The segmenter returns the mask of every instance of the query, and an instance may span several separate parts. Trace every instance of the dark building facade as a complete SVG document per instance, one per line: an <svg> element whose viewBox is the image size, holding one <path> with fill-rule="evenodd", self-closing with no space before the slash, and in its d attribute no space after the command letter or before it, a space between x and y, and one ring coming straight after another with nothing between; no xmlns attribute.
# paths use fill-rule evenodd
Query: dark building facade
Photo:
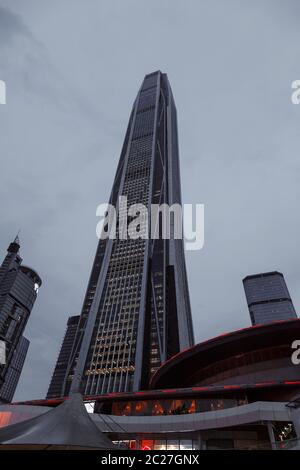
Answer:
<svg viewBox="0 0 300 470"><path fill-rule="evenodd" d="M67 327L61 348L59 354L52 377L48 390L47 395L47 399L61 396L65 377L68 365L68 363L71 353L75 337L80 316L78 315L76 316L72 316L68 318Z"/></svg>
<svg viewBox="0 0 300 470"><path fill-rule="evenodd" d="M285 398L292 399L294 390L300 391L299 365L294 364L291 358L293 350L290 345L300 336L300 319L293 319L250 327L223 334L200 343L178 354L162 365L152 377L150 385L152 389L182 389L186 387L199 387L200 392L209 393L219 390L222 394L227 391L247 389L252 402L261 398L281 400ZM293 391L291 395L285 395L286 386ZM275 393L276 388L280 390L279 394ZM261 390L269 391L264 395Z"/></svg>
<svg viewBox="0 0 300 470"><path fill-rule="evenodd" d="M17 236L14 241L9 245L7 254L0 268L0 340L4 341L6 346L6 363L0 366L0 401L10 401L6 399L13 393L16 387L26 355L28 344L27 340L22 336L30 314L37 296L38 290L42 282L40 278L36 272L30 268L22 265L22 259L19 254L20 244Z"/></svg>
<svg viewBox="0 0 300 470"><path fill-rule="evenodd" d="M147 387L151 374L168 358L182 349L191 346L194 341L185 263L183 240L171 236L167 241L160 237L155 240L150 237L120 239L120 227L118 223L116 239L100 239L90 277L66 376L63 394L79 390L84 394L129 391ZM158 71L145 77L133 106L109 202L116 207L118 216L122 209L118 206L119 196L126 196L128 207L137 203L149 208L150 204L181 204L181 198L176 109L169 82L166 75Z"/></svg>
<svg viewBox="0 0 300 470"><path fill-rule="evenodd" d="M20 339L12 357L11 362L9 366L5 376L5 380L1 388L1 400L5 402L11 402L17 387L26 357L27 353L30 343L28 339L23 336Z"/></svg>
<svg viewBox="0 0 300 470"><path fill-rule="evenodd" d="M285 280L282 273L276 271L272 272L262 273L248 276L243 279L243 283L248 306L252 324L253 325L268 323L273 321L291 319L297 317Z"/></svg>

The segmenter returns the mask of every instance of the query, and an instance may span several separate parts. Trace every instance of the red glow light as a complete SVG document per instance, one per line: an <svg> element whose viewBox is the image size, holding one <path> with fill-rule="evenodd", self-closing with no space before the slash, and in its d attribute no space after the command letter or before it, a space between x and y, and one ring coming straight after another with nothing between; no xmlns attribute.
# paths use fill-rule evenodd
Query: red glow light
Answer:
<svg viewBox="0 0 300 470"><path fill-rule="evenodd" d="M264 382L256 383L255 386L258 387L262 387L276 384L278 382L272 381L268 381L270 382Z"/></svg>
<svg viewBox="0 0 300 470"><path fill-rule="evenodd" d="M146 451L152 450L153 446L153 441L151 440L142 440L140 444L141 451L142 450L148 450Z"/></svg>
<svg viewBox="0 0 300 470"><path fill-rule="evenodd" d="M230 389L243 388L239 385L224 385L223 388L226 389Z"/></svg>

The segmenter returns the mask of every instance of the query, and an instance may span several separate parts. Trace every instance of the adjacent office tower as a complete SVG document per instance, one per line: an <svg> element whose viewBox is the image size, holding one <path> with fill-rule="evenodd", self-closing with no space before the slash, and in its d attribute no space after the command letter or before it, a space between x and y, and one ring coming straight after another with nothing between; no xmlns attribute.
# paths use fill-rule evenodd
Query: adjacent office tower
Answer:
<svg viewBox="0 0 300 470"><path fill-rule="evenodd" d="M67 370L69 359L71 354L74 341L80 316L78 315L69 317L67 323L67 327L61 348L58 357L52 377L48 390L47 395L47 399L55 398L60 396L62 392L62 388Z"/></svg>
<svg viewBox="0 0 300 470"><path fill-rule="evenodd" d="M36 299L38 290L42 283L41 279L35 271L28 267L22 265L22 259L19 254L20 242L17 236L14 241L9 245L7 254L0 268L0 340L4 341L6 346L6 361L5 365L0 365L0 401L7 402L11 401L18 382L25 359L29 343L27 339L23 337L23 333L34 303Z"/></svg>
<svg viewBox="0 0 300 470"><path fill-rule="evenodd" d="M120 228L117 224L117 239L100 240L92 269L64 384L62 394L80 390L85 395L135 390L147 387L150 375L168 358L182 349L191 346L194 341L183 244L182 239L152 240L141 238L120 240ZM176 109L167 76L158 71L145 77L133 106L109 202L116 207L119 215L118 196L127 196L127 206L141 202L149 209L150 203L161 204L181 203L181 197Z"/></svg>
<svg viewBox="0 0 300 470"><path fill-rule="evenodd" d="M243 279L244 288L246 296L251 319L252 325L267 323L278 320L292 319L297 317L283 274L278 271L258 274L248 276Z"/></svg>
<svg viewBox="0 0 300 470"><path fill-rule="evenodd" d="M11 361L6 373L4 382L0 388L0 401L8 403L12 401L13 397L19 381L30 343L28 339L23 336L22 335L12 357Z"/></svg>

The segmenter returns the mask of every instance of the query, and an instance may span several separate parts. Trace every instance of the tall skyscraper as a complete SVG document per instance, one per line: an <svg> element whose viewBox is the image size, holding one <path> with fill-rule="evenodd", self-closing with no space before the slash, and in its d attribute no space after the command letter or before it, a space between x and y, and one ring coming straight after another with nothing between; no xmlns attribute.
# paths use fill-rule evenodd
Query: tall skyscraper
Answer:
<svg viewBox="0 0 300 470"><path fill-rule="evenodd" d="M262 273L248 276L243 279L243 283L252 324L253 325L267 323L278 320L283 320L297 318L297 317L285 280L283 274L279 272L275 271L273 272Z"/></svg>
<svg viewBox="0 0 300 470"><path fill-rule="evenodd" d="M78 315L69 317L67 323L67 327L61 348L58 357L52 377L48 390L47 395L47 399L49 399L61 396L65 377L67 371L68 363L71 354L74 341L80 316Z"/></svg>
<svg viewBox="0 0 300 470"><path fill-rule="evenodd" d="M100 240L98 246L87 289L65 380L63 394L79 390L85 394L98 394L112 392L136 390L147 387L150 376L164 361L179 351L192 345L194 341L184 253L183 239L169 239L133 238L119 239L121 227L117 224L117 239ZM144 204L149 210L151 204L181 204L181 195L176 111L171 89L166 75L158 71L146 76L139 91L132 110L109 202L115 207L119 216L123 209L118 206L119 196L126 196L128 207L137 203Z"/></svg>
<svg viewBox="0 0 300 470"><path fill-rule="evenodd" d="M5 365L0 365L0 401L9 401L8 397L12 396L16 387L26 355L28 347L28 341L22 336L30 314L37 296L38 290L42 283L38 274L31 268L22 265L22 259L19 254L20 242L17 236L14 241L9 245L7 254L0 268L0 340L4 341L6 345L6 361Z"/></svg>

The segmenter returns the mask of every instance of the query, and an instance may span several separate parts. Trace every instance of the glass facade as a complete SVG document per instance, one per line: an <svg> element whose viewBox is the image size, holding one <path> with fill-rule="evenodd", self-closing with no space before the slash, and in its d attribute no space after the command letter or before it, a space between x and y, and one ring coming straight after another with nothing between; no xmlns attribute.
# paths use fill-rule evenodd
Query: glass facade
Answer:
<svg viewBox="0 0 300 470"><path fill-rule="evenodd" d="M207 398L163 399L151 400L113 402L109 411L112 415L127 416L148 416L171 415L192 414L202 412L215 411L247 404L247 398L244 396L237 398ZM99 412L108 412L108 408L104 405L101 411L97 410Z"/></svg>
<svg viewBox="0 0 300 470"><path fill-rule="evenodd" d="M17 387L18 383L23 367L26 357L29 346L30 343L28 339L23 336L20 339L12 357L11 361L5 376L5 380L1 388L1 400L7 402L11 402Z"/></svg>
<svg viewBox="0 0 300 470"><path fill-rule="evenodd" d="M146 439L132 440L114 441L114 444L121 446L125 446L131 450L193 450L199 450L199 441L196 439L189 439L183 438L185 439Z"/></svg>
<svg viewBox="0 0 300 470"><path fill-rule="evenodd" d="M201 449L212 450L232 449L233 450L271 450L272 446L279 450L292 448L299 443L292 422L283 422L275 421L270 423L273 430L275 441L271 441L267 425L262 423L254 423L247 425L236 426L231 428L205 430L195 433L187 432L172 436L167 434L160 437L150 435L145 438L137 436L137 438L133 440L114 441L116 445L125 447L129 449L136 450L197 450Z"/></svg>
<svg viewBox="0 0 300 470"><path fill-rule="evenodd" d="M75 316L68 317L67 327L61 348L55 367L50 384L48 390L47 395L47 399L56 397L61 395L65 377L68 365L69 358L71 353L76 333L79 320L79 315Z"/></svg>
<svg viewBox="0 0 300 470"><path fill-rule="evenodd" d="M116 228L116 240L100 240L95 259L66 374L63 394L68 394L69 390L79 390L86 395L137 390L148 387L150 376L164 361L180 350L191 346L194 341L184 255L183 240L174 239L171 234L170 240L164 240L160 237L152 241L150 234L150 224L141 224L139 237L134 239L124 236L124 227L118 222ZM133 107L109 203L117 208L117 220L126 215L128 207L139 203L150 209L150 204L168 204L181 203L176 109L167 76L158 71L145 77ZM119 196L127 197L127 207L119 203ZM156 225L160 226L160 220L157 214ZM126 222L132 221L131 215Z"/></svg>

